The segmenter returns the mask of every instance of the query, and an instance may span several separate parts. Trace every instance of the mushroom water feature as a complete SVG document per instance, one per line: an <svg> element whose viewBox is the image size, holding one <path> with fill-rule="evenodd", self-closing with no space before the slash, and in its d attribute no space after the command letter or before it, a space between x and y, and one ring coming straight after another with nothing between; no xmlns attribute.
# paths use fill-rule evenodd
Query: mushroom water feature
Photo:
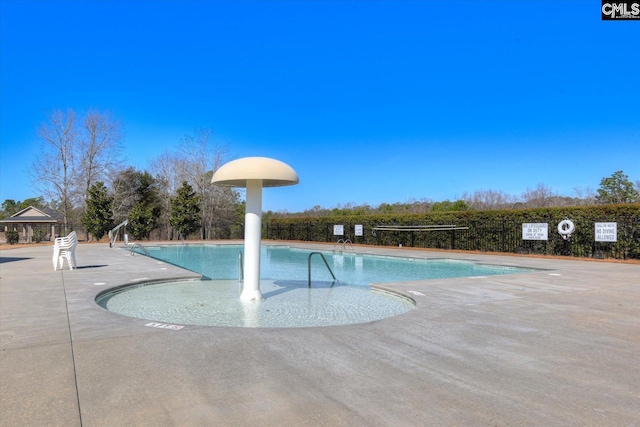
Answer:
<svg viewBox="0 0 640 427"><path fill-rule="evenodd" d="M244 284L240 299L244 301L259 301L263 299L260 290L260 253L261 247L262 191L263 187L273 187L294 185L299 182L297 173L288 165L278 160L264 157L247 157L231 161L218 169L212 177L212 183L221 186L246 188L245 236L244 241Z"/></svg>

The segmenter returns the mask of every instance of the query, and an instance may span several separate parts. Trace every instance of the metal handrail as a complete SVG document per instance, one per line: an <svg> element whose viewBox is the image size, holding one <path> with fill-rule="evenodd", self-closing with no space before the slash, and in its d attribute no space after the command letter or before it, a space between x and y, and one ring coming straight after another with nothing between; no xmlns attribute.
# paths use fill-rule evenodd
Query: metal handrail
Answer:
<svg viewBox="0 0 640 427"><path fill-rule="evenodd" d="M334 253L336 250L336 246L342 243L342 246L340 250L341 252L345 250L346 249L346 245L347 243L350 245L352 253L354 251L353 246L353 242L349 239L338 239L338 241L334 244L333 251Z"/></svg>
<svg viewBox="0 0 640 427"><path fill-rule="evenodd" d="M135 248L137 247L141 249L144 254L148 257L150 257L150 255L148 251L142 244L135 242L129 245L129 247L130 251L132 256L135 256Z"/></svg>
<svg viewBox="0 0 640 427"><path fill-rule="evenodd" d="M406 226L384 225L372 227L372 235L377 236L375 231L408 231L412 232L433 231L443 231L462 230L466 230L470 227L458 226L454 224L447 224L445 225L426 225Z"/></svg>
<svg viewBox="0 0 640 427"><path fill-rule="evenodd" d="M308 261L308 287L311 287L311 257L315 254L316 254L320 255L325 264L334 280L335 281L337 281L337 278L336 278L327 261L323 254L320 252L313 252L309 254Z"/></svg>
<svg viewBox="0 0 640 427"><path fill-rule="evenodd" d="M128 221L126 218L124 221L114 228L108 232L110 247L113 247L113 245L117 239L118 233L120 228L125 226L128 225Z"/></svg>
<svg viewBox="0 0 640 427"><path fill-rule="evenodd" d="M243 273L243 256L241 250L238 254L238 275L239 289L239 293L242 294L243 288L243 282L244 278Z"/></svg>

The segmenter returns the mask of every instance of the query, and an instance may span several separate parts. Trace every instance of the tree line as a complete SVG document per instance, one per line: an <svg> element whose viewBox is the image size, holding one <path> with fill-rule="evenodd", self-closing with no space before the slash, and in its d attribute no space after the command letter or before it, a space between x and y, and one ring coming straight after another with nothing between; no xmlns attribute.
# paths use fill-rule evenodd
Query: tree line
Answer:
<svg viewBox="0 0 640 427"><path fill-rule="evenodd" d="M533 188L529 188L520 196L511 195L499 190L479 190L472 193L464 193L460 199L453 201L448 200L440 201L434 201L429 199L413 200L402 203L382 203L376 207L366 204L359 205L350 203L332 208L325 208L318 205L302 212L267 212L266 215L270 218L303 217L317 218L335 216L394 214L422 214L432 212L478 211L513 210L532 208L559 207L572 207L598 205L630 203L640 203L640 180L636 180L634 185L623 171L616 171L611 176L602 178L598 189L594 191L588 188L584 190L575 188L576 197L561 196L543 183Z"/></svg>
<svg viewBox="0 0 640 427"><path fill-rule="evenodd" d="M29 172L33 185L42 195L22 201L7 199L2 203L0 217L8 217L30 205L60 214L64 235L73 229L83 229L88 240L90 235L98 240L117 224L127 219L129 232L137 239L149 238L153 232L158 239L171 239L196 234L201 239L225 238L231 236L231 228L242 223L244 205L237 190L211 185L212 174L229 159L228 147L214 143L211 129L198 129L178 140L176 147L149 161L148 169L140 170L128 165L123 157L123 132L121 123L109 112L93 110L81 114L69 109L52 111L37 131L42 144L40 153L30 166ZM332 208L317 206L301 212L265 212L265 219L283 217L320 217L344 215L401 214L474 210L495 210L640 202L640 179L633 184L623 171L618 171L602 179L597 191L576 189L576 197L561 196L542 183L528 189L519 197L497 190L483 190L467 193L456 201L411 200L404 203L383 203L377 206L349 204Z"/></svg>
<svg viewBox="0 0 640 427"><path fill-rule="evenodd" d="M38 135L41 141L40 153L30 166L29 172L33 186L43 195L21 201L7 199L2 204L2 217L10 216L30 205L58 214L62 221L62 233L66 234L73 229L84 229L86 235L98 240L117 224L128 218L128 230L136 239L148 238L153 231L157 238L170 239L197 233L203 239L224 237L231 226L237 224L244 207L237 190L210 185L213 173L228 160L227 147L213 143L211 129L198 129L178 141L175 150L169 150L150 161L148 169L140 170L128 165L121 154L123 150L123 132L121 123L108 112L91 110L82 115L72 110L54 110L39 128Z"/></svg>

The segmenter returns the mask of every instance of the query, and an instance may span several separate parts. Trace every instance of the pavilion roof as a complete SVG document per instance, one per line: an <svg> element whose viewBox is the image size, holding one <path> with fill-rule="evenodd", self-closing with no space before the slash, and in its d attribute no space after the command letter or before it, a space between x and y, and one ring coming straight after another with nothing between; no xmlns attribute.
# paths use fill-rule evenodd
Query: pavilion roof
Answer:
<svg viewBox="0 0 640 427"><path fill-rule="evenodd" d="M57 214L50 211L29 206L7 218L1 219L0 223L7 224L15 224L38 223L58 223L60 220Z"/></svg>

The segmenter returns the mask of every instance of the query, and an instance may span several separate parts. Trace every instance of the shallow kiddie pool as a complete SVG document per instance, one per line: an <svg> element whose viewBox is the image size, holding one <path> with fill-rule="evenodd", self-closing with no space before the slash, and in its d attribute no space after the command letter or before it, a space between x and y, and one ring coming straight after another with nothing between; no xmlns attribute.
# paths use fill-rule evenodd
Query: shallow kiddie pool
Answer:
<svg viewBox="0 0 640 427"><path fill-rule="evenodd" d="M369 285L377 283L456 277L481 276L516 273L528 270L519 268L477 264L472 262L452 260L431 260L389 257L344 253L323 252L321 256L310 256L313 251L284 247L264 246L261 251L261 289L264 299L260 303L239 301L240 285L238 278L238 259L243 247L239 245L181 245L146 247L151 257L183 267L203 275L204 280L140 283L109 290L98 295L96 302L104 308L123 315L172 324L247 327L309 327L365 323L403 314L414 308L416 302L408 295ZM337 279L333 280L325 260ZM312 279L309 287L309 274Z"/></svg>

